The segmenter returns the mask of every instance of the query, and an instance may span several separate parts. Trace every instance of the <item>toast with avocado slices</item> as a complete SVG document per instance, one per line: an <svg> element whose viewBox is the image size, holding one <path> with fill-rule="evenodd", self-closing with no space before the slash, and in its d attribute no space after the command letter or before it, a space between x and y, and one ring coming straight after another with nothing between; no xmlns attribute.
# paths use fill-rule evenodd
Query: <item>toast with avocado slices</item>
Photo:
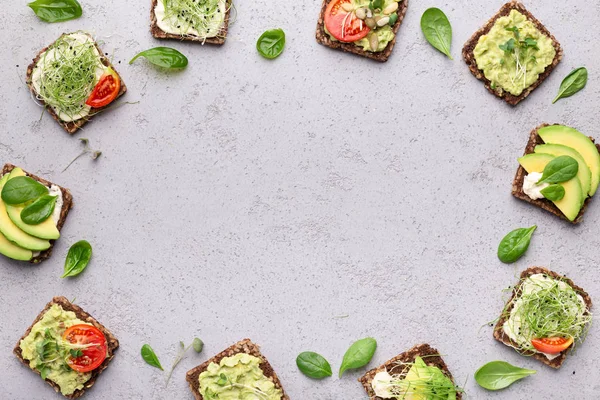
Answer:
<svg viewBox="0 0 600 400"><path fill-rule="evenodd" d="M596 144L593 138L588 137L577 130L563 125L542 124L531 131L529 139L525 149L524 156L518 159L520 164L512 185L512 193L514 197L534 205L574 224L580 223L589 204L595 194L600 182L600 145ZM537 177L542 175L548 164L559 157L564 158L566 156L578 163L577 174L571 179L557 184L564 188L564 196L559 200L552 201L541 195L540 188L549 184L540 185ZM535 173L535 178L530 179Z"/></svg>
<svg viewBox="0 0 600 400"><path fill-rule="evenodd" d="M285 392L277 375L267 360L261 353L258 346L248 339L244 339L228 348L200 365L187 372L186 379L196 400L209 400L220 394L226 395L227 398L246 398L243 396L250 396L267 400L290 400Z"/></svg>
<svg viewBox="0 0 600 400"><path fill-rule="evenodd" d="M514 106L523 100L547 78L563 58L563 51L561 45L542 23L533 16L520 2L512 1L503 6L498 13L494 16L467 41L463 48L463 58L473 75L484 83L489 92L502 99Z"/></svg>
<svg viewBox="0 0 600 400"><path fill-rule="evenodd" d="M49 258L52 253L54 243L60 236L60 232L65 223L70 210L73 206L73 198L69 190L25 171L11 164L5 164L0 175L0 193L2 193L7 183L16 178L27 177L31 179L33 183L37 183L46 188L46 194L56 198L53 213L41 222L33 225L24 222L22 218L22 212L27 208L25 204L8 204L0 197L0 253L9 258L21 261L28 261L32 263L39 263Z"/></svg>
<svg viewBox="0 0 600 400"><path fill-rule="evenodd" d="M316 35L317 42L325 46L381 62L386 62L392 53L399 29L407 12L408 0L380 0L376 8L371 8L368 1L344 0L324 0L322 6L317 26ZM375 1L370 4L378 3Z"/></svg>
<svg viewBox="0 0 600 400"><path fill-rule="evenodd" d="M173 0L169 1L163 0L152 0L151 9L151 33L153 37L160 39L170 39L197 42L204 44L223 45L226 40L231 19L233 4L231 0Z"/></svg>
<svg viewBox="0 0 600 400"><path fill-rule="evenodd" d="M432 393L436 394L435 398L462 399L463 390L455 385L452 375L438 351L427 344L419 344L389 360L382 365L369 371L363 376L359 380L371 400L415 398L429 398L428 395Z"/></svg>
<svg viewBox="0 0 600 400"><path fill-rule="evenodd" d="M74 134L92 117L114 104L117 99L127 92L127 87L109 60L89 33L78 31L63 34L53 43L39 52L27 69L26 83L37 102L44 106L52 117L70 134Z"/></svg>
<svg viewBox="0 0 600 400"><path fill-rule="evenodd" d="M95 384L100 374L107 368L119 346L119 342L112 333L89 314L78 306L73 304L64 297L54 297L41 312L18 342L13 351L15 355L21 362L39 375L44 376L46 382L65 397L69 399L75 399L80 397ZM93 370L81 372L79 370L93 368Z"/></svg>
<svg viewBox="0 0 600 400"><path fill-rule="evenodd" d="M589 295L580 287L574 284L572 280L542 267L531 267L521 273L520 279L495 326L493 334L494 338L524 355L529 356L555 369L560 368L565 360L568 352L585 339L592 318L591 313L592 301Z"/></svg>

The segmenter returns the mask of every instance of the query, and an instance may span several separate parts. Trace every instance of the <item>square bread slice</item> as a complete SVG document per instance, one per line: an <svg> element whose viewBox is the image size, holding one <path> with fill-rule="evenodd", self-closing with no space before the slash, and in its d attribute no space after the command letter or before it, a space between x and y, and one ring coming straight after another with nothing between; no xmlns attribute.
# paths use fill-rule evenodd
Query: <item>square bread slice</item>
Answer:
<svg viewBox="0 0 600 400"><path fill-rule="evenodd" d="M72 304L69 300L61 296L52 299L40 313L17 343L13 351L16 357L25 365L29 368L29 361L23 358L22 352L20 346L21 340L28 336L32 329L33 325L43 318L43 316L50 308L54 304L60 305L64 310L74 312L78 318L93 325L103 333L107 340L108 348L108 352L107 357L103 363L96 369L92 373L91 377L84 385L84 389L77 390L72 394L64 397L71 399L75 399L80 397L95 384L98 377L108 366L114 356L115 351L119 346L119 342L114 335L94 318L77 305ZM46 382L53 387L56 392L60 392L60 388L57 384L47 378ZM40 375L39 370L33 370L36 374Z"/></svg>
<svg viewBox="0 0 600 400"><path fill-rule="evenodd" d="M584 214L588 205L592 198L588 197L585 201L577 217L572 222L556 207L552 201L545 199L532 200L523 190L523 183L527 172L520 164L519 166L512 185L512 195L517 198L531 204L541 208L549 212L566 221L576 224L582 222ZM524 155L533 153L536 146L544 143L538 133L540 129L551 125L549 124L542 124L531 131L529 139L525 149ZM600 144L595 144L599 152L600 154ZM589 138L595 143L594 138Z"/></svg>
<svg viewBox="0 0 600 400"><path fill-rule="evenodd" d="M26 76L26 83L34 97L38 102L44 106L53 119L59 123L68 134L73 134L84 125L96 114L113 105L116 100L127 92L127 88L124 82L110 61L100 48L98 44L94 42L95 45L101 58L101 62L107 67L111 67L119 77L121 85L117 98L111 103L104 107L93 109L91 114L83 118L71 122L62 121L51 107L46 106L45 102L40 99L32 83L32 77L33 71L43 53L56 42L56 41L51 44L40 51L33 60L33 62L28 66ZM86 33L85 34L91 37L93 37Z"/></svg>
<svg viewBox="0 0 600 400"><path fill-rule="evenodd" d="M225 43L231 19L232 0L225 0L227 4L227 11L223 25L217 37L203 38L192 35L181 35L164 32L158 25L155 10L158 2L163 0L152 0L151 7L151 15L150 13L151 23L150 28L152 36L158 39L172 39L182 41L187 41L205 43L216 45L222 45Z"/></svg>
<svg viewBox="0 0 600 400"><path fill-rule="evenodd" d="M196 400L204 400L204 397L200 394L199 381L200 374L206 370L210 363L219 363L223 358L232 356L239 353L245 353L261 359L260 367L264 375L268 378L272 380L276 388L281 389L283 394L280 400L289 400L288 396L285 392L277 375L265 357L261 353L258 345L254 344L250 339L245 339L231 346L207 361L187 372L186 379L193 394Z"/></svg>
<svg viewBox="0 0 600 400"><path fill-rule="evenodd" d="M592 308L592 301L588 293L578 286L574 284L572 280L560 275L557 273L546 269L542 267L530 267L521 273L519 283L515 286L511 297L507 303L500 318L494 328L493 335L495 339L508 346L514 348L519 346L509 338L503 330L503 324L507 321L506 314L510 313L514 305L511 303L517 294L524 279L536 274L544 274L552 278L562 280L573 288L583 298L589 312ZM569 348L560 353L557 358L550 360L542 354L536 353L532 355L533 358L553 368L557 369L561 367L568 353L571 349Z"/></svg>
<svg viewBox="0 0 600 400"><path fill-rule="evenodd" d="M414 362L417 356L424 357L423 360L427 365L437 367L454 383L452 375L437 349L433 348L428 344L421 344L413 347L407 351L389 360L382 365L367 372L362 377L358 379L363 386L368 395L371 400L385 400L376 396L372 388L372 382L376 374L385 370L389 373L401 373L404 368L396 363L410 363ZM462 392L456 392L456 399L462 399Z"/></svg>
<svg viewBox="0 0 600 400"><path fill-rule="evenodd" d="M57 228L60 232L65 223L70 210L73 206L73 198L71 193L68 189L55 185L60 188L63 198L63 203L60 215L60 218L57 223ZM52 254L55 240L50 240L51 246L50 248L42 252L36 257L32 258L29 262L36 264L48 259ZM48 187L52 186L54 184L37 176L24 171L26 175ZM11 164L5 164L2 170L2 176L10 172L17 167Z"/></svg>
<svg viewBox="0 0 600 400"><path fill-rule="evenodd" d="M485 86L489 92L500 98L505 100L510 105L516 105L523 100L547 78L563 58L563 51L561 45L542 23L538 20L518 1L511 1L503 6L496 15L495 15L467 41L463 48L463 58L473 75L478 79L484 82ZM556 51L556 55L552 62L539 77L537 81L524 90L519 96L515 96L503 90L502 94L491 88L491 83L484 75L477 65L474 54L474 50L481 36L487 34L494 25L497 19L510 14L513 9L518 11L527 17L536 27L540 31L550 38Z"/></svg>
<svg viewBox="0 0 600 400"><path fill-rule="evenodd" d="M325 30L325 25L324 20L325 12L331 0L323 0L323 2L317 26L316 35L317 42L333 49L337 49L381 62L386 62L389 58L395 45L398 31L406 14L408 6L408 0L402 0L399 4L399 8L397 11L398 19L392 28L395 35L394 39L390 41L384 50L380 52L374 52L366 51L352 43L344 43L332 40Z"/></svg>

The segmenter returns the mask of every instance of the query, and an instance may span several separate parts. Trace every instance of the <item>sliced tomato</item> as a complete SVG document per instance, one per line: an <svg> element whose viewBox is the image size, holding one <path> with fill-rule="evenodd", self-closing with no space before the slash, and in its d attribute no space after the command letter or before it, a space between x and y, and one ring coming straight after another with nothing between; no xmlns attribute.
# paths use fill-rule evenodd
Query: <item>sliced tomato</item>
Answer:
<svg viewBox="0 0 600 400"><path fill-rule="evenodd" d="M71 344L69 356L67 360L69 367L78 372L88 372L93 370L100 366L106 358L108 348L106 339L104 335L100 330L93 326L84 324L74 325L67 329L63 335L63 339Z"/></svg>
<svg viewBox="0 0 600 400"><path fill-rule="evenodd" d="M370 29L363 21L356 17L355 12L348 12L341 7L345 4L353 5L352 0L332 0L329 4L325 12L324 22L327 29L336 39L342 42L353 42L361 39L367 36L370 31Z"/></svg>
<svg viewBox="0 0 600 400"><path fill-rule="evenodd" d="M540 352L550 354L557 354L569 348L573 342L573 338L553 337L549 337L551 338L532 339L531 342L534 348Z"/></svg>
<svg viewBox="0 0 600 400"><path fill-rule="evenodd" d="M93 108L98 108L106 106L116 99L119 93L121 86L121 82L119 76L110 66L108 69L100 78L86 102L87 105Z"/></svg>

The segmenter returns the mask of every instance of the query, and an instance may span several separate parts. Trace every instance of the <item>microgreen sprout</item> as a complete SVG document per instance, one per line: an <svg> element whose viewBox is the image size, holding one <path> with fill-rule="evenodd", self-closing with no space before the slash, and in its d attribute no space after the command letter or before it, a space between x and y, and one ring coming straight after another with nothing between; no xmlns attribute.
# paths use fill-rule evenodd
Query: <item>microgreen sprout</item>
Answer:
<svg viewBox="0 0 600 400"><path fill-rule="evenodd" d="M508 57L508 59L504 58L500 59L500 64L503 65L508 61L513 60L515 65L515 72L510 78L513 84L518 80L523 79L523 85L526 85L527 75L527 64L530 62L537 63L536 57L532 54L534 50L539 50L536 40L528 36L522 41L518 27L514 26L505 28L508 31L512 32L515 38L511 38L506 42L498 46Z"/></svg>
<svg viewBox="0 0 600 400"><path fill-rule="evenodd" d="M164 19L177 27L177 29L185 35L190 29L196 32L197 35L205 40L211 37L219 37L224 38L226 34L224 30L227 14L234 6L230 0L158 0L162 1L165 9L165 15Z"/></svg>
<svg viewBox="0 0 600 400"><path fill-rule="evenodd" d="M102 154L102 152L98 150L92 150L89 146L89 140L86 138L80 138L79 140L84 144L84 148L82 152L77 156L64 168L62 172L64 172L76 161L81 157L87 154L91 154L91 158L94 160L98 159Z"/></svg>
<svg viewBox="0 0 600 400"><path fill-rule="evenodd" d="M203 342L198 338L194 338L193 343L186 347L183 341L179 341L179 350L178 354L173 363L169 371L167 376L165 385L168 385L173 372L177 365L182 361L185 356L186 352L192 347L196 353L200 353L203 348Z"/></svg>

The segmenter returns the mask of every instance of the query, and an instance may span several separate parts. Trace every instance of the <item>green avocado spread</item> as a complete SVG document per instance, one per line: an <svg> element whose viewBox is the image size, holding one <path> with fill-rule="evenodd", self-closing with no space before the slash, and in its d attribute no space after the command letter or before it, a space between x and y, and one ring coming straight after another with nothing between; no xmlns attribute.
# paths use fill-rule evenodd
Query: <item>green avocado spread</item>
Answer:
<svg viewBox="0 0 600 400"><path fill-rule="evenodd" d="M478 68L483 71L484 75L491 83L492 88L500 93L506 91L513 95L518 96L527 88L537 81L539 77L552 62L555 57L556 53L552 40L535 27L534 23L528 20L526 16L516 10L512 10L509 15L499 18L487 34L481 36L474 50L474 55Z"/></svg>
<svg viewBox="0 0 600 400"><path fill-rule="evenodd" d="M20 343L23 358L29 361L30 368L39 370L43 377L55 382L60 388L62 395L69 395L79 389L83 389L84 385L91 377L91 373L80 373L73 370L67 365L66 360L68 353L60 344L62 336L66 329L73 325L80 324L85 324L85 322L77 318L74 312L64 310L60 305L54 304L43 316L41 320L34 324L30 332Z"/></svg>
<svg viewBox="0 0 600 400"><path fill-rule="evenodd" d="M223 358L219 364L214 363L210 363L206 371L202 372L199 377L200 393L206 400L237 400L241 399L254 400L281 400L282 395L282 391L274 386L273 381L266 377L259 366L262 361L258 358L245 353L238 353L233 356Z"/></svg>

